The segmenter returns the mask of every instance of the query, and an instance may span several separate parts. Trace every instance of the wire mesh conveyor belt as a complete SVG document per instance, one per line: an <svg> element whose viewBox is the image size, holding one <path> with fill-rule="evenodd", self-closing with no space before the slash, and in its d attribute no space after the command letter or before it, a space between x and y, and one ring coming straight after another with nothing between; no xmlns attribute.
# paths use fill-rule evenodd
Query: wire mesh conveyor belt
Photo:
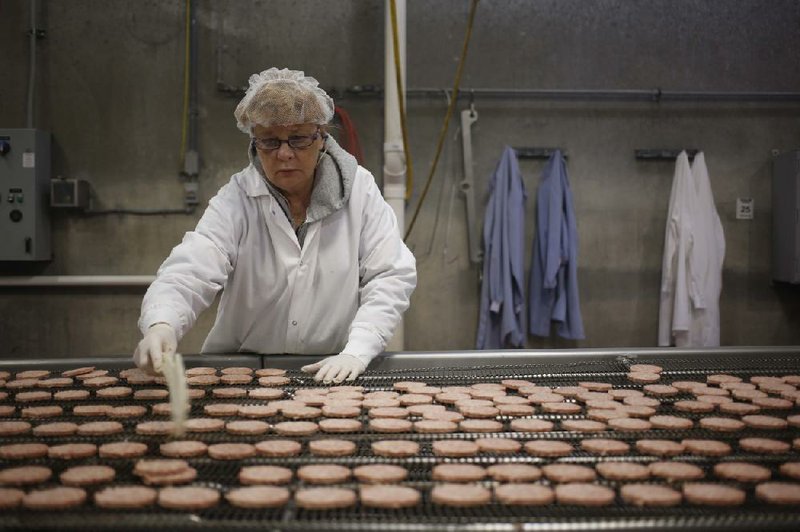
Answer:
<svg viewBox="0 0 800 532"><path fill-rule="evenodd" d="M738 419L742 417L718 412L702 414L676 410L675 402L696 399L689 390L659 398L658 415L674 415L694 421L691 429L615 430L609 427L596 433L565 430L563 421L586 419L588 406L579 398L565 397L583 408L574 414L546 413L540 408L527 417L553 422L552 431L522 432L511 426L516 417L497 415L503 429L490 434L458 431L443 433L380 433L370 429L368 409L361 410L362 430L342 434L318 433L290 438L302 443L302 453L289 457L256 456L239 460L216 460L206 455L186 459L198 472L191 485L214 488L222 495L218 503L209 509L185 511L167 509L154 504L135 510L106 510L93 504L94 493L108 486L142 484L132 471L137 459L91 457L71 460L46 458L13 459L0 457L0 470L27 465L44 465L54 472L42 485L20 486L26 492L58 485L61 472L76 465L104 464L116 469L114 481L84 488L89 496L82 505L62 510L32 510L22 506L0 509L0 529L109 530L221 529L324 530L521 530L567 530L800 529L800 505L769 504L755 496L755 482L739 482L717 477L713 467L720 462L746 462L768 468L772 481L800 484L800 478L787 477L780 465L800 461L800 430L795 423L780 429L760 429L749 426L730 432L711 431L698 424L703 415ZM512 356L496 357L472 353L442 356L414 354L379 360L356 384L364 387L364 393L392 390L395 382L419 381L433 387L466 386L510 379L525 380L544 387L577 386L580 381L607 383L618 389L642 391L643 385L627 378L631 366L640 362L663 367L659 384L687 381L706 382L708 375L727 374L748 383L753 376L783 377L800 375L800 350L758 348L688 352L657 350L648 353L626 350L552 352L546 357L534 352L515 352ZM432 501L432 469L440 463L463 463L484 466L506 463L542 466L555 462L593 467L605 461L645 464L664 460L687 462L703 469L706 482L740 488L747 496L742 504L726 507L683 502L672 507L642 507L627 503L619 493L624 483L598 475L594 483L614 490L615 498L610 505L594 507L554 502L540 506L503 504L495 498L489 503L470 507L447 506ZM232 506L224 496L239 485L239 468L251 465L277 465L291 469L294 474L286 486L291 494L309 486L297 477L297 469L307 464L337 464L349 467L377 463L402 465L409 473L402 485L417 489L421 496L418 504L402 509L374 509L359 503L340 510L309 510L300 508L293 497L277 508L245 509ZM165 399L140 400L131 395L116 399L97 397L95 388L84 401L43 400L29 403L17 402L16 394L43 388L9 388L17 372L31 368L50 370L55 378L63 370L91 364L115 377L128 364L111 359L3 361L0 366L0 422L27 421L33 426L60 421L80 424L110 418L74 416L74 405L144 405L148 411L141 417L119 419L124 432L103 436L34 436L31 431L13 435L0 433L0 446L34 442L53 446L66 443L142 442L148 445L147 458L160 458L159 445L169 440L167 436L148 436L136 433L137 423L168 419L154 414L151 407ZM481 453L459 458L436 456L431 445L439 440L472 440L485 437L513 439L523 443L535 440L560 440L574 445L568 456L545 458L521 451L508 454ZM705 456L687 451L667 458L638 451L635 442L642 439L684 440L703 439L726 442L731 452L723 456ZM220 369L233 366L298 368L297 357L187 357L187 366L211 366ZM207 393L192 402L190 418L208 417L203 407L213 403L265 404L248 396L224 399L213 396L214 388L241 388L247 391L260 387L257 376L250 384L198 386ZM271 430L263 435L234 435L221 431L188 434L184 439L199 440L207 444L287 439ZM391 438L418 442L420 452L410 457L390 458L374 455L371 443ZM332 438L354 441L357 452L341 457L312 456L308 442ZM612 438L631 444L627 453L603 456L581 448L582 439ZM320 387L307 375L288 368L283 400L293 398L299 389ZM739 443L746 438L763 438L788 443L790 448L768 453L749 451ZM800 421L796 397L787 392L783 397L793 397L791 406L763 406L758 414ZM31 419L23 415L23 408L62 405L63 414L48 419ZM154 383L132 384L122 379L112 386L128 386L134 391L161 387ZM683 484L652 477L642 482L681 489ZM501 483L489 478L475 482L491 491ZM358 490L358 483L350 479L335 486ZM280 414L263 419L272 426L286 419ZM81 380L52 392L84 388ZM544 477L537 484L554 487L557 483ZM508 388L506 394L523 396L519 390ZM781 397L780 390L766 394L770 397ZM226 422L245 418L226 416ZM800 385L800 377L788 381Z"/></svg>

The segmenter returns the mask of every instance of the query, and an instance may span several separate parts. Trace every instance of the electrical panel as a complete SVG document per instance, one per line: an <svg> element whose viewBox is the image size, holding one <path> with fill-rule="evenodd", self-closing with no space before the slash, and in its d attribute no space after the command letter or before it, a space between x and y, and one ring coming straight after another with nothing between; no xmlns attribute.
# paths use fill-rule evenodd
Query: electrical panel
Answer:
<svg viewBox="0 0 800 532"><path fill-rule="evenodd" d="M51 260L51 229L49 213L49 198L51 151L50 133L34 129L0 129L0 261L40 261Z"/></svg>
<svg viewBox="0 0 800 532"><path fill-rule="evenodd" d="M772 181L772 278L777 281L800 284L800 151L792 151L779 155L774 159Z"/></svg>

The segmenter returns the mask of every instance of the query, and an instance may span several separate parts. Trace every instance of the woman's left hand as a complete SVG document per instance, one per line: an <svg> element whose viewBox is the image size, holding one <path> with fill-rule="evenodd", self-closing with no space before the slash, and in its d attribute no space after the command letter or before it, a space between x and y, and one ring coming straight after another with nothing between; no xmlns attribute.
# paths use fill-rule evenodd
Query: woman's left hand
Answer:
<svg viewBox="0 0 800 532"><path fill-rule="evenodd" d="M301 370L308 373L316 372L314 379L316 381L339 383L345 380L352 381L366 370L366 365L358 358L352 355L342 353L337 355L326 358L314 364L303 366Z"/></svg>

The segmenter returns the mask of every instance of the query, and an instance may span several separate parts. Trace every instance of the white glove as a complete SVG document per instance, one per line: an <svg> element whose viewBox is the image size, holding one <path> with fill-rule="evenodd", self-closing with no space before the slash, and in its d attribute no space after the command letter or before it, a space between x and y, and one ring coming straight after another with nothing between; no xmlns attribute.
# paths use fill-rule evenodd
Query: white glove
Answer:
<svg viewBox="0 0 800 532"><path fill-rule="evenodd" d="M169 325L165 323L156 323L149 328L144 337L138 345L133 355L134 363L140 368L150 373L156 374L161 372L164 355L170 353L175 353L177 348L177 338L175 330Z"/></svg>
<svg viewBox="0 0 800 532"><path fill-rule="evenodd" d="M301 370L308 373L317 372L313 380L318 381L339 383L345 380L352 381L366 370L366 364L355 356L347 354L339 354L334 356L328 357L314 364L303 366Z"/></svg>

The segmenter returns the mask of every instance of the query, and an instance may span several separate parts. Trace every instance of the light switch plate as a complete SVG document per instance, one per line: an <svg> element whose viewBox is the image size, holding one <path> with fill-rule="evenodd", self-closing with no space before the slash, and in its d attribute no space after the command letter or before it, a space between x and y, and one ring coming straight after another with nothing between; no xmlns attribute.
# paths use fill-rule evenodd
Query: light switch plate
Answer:
<svg viewBox="0 0 800 532"><path fill-rule="evenodd" d="M753 219L754 215L754 202L753 198L737 198L736 205L736 218L739 219L748 220Z"/></svg>

